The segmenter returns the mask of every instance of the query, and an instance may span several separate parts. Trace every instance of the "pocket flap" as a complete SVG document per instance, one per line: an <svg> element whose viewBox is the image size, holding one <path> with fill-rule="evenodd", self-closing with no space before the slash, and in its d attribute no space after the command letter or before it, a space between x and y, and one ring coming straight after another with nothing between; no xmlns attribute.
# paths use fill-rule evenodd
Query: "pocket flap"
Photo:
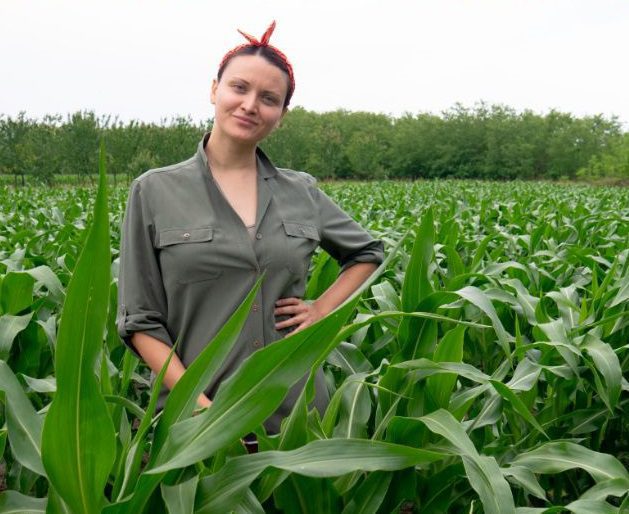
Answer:
<svg viewBox="0 0 629 514"><path fill-rule="evenodd" d="M285 231L288 236L297 237L302 237L318 241L320 241L319 233L317 227L312 225L301 223L295 222L283 221Z"/></svg>
<svg viewBox="0 0 629 514"><path fill-rule="evenodd" d="M167 229L159 231L159 239L158 243L159 247L164 247L176 244L187 243L207 242L213 240L213 228L209 227L204 227L204 228L182 229Z"/></svg>

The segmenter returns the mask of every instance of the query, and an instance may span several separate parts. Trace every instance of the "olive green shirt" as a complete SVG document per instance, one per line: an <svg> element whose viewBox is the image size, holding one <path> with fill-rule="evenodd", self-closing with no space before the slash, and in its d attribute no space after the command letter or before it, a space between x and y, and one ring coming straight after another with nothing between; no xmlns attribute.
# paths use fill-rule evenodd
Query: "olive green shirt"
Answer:
<svg viewBox="0 0 629 514"><path fill-rule="evenodd" d="M117 323L120 336L132 348L130 340L132 333L141 331L171 346L175 340L180 339L177 354L187 367L215 335L243 300L261 273L266 270L265 279L234 349L206 391L209 397L213 397L219 384L253 352L283 337L284 333L275 330L274 304L280 298L303 297L311 256L319 245L340 263L343 269L359 262L381 263L383 256L382 243L374 239L315 186L315 178L305 173L275 168L261 150L257 151L257 214L254 238L213 181L204 148L210 134L206 134L193 157L179 164L147 171L132 182L122 229ZM289 412L296 393L294 389L280 409L265 425L270 432L279 432L279 421ZM329 398L320 372L316 379L317 407L322 410Z"/></svg>

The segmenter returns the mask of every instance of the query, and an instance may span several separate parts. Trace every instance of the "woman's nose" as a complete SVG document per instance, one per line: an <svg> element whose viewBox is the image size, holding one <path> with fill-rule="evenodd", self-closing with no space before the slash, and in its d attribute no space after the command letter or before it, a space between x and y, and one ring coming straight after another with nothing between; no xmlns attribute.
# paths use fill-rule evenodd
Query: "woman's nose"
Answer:
<svg viewBox="0 0 629 514"><path fill-rule="evenodd" d="M256 98L254 94L248 94L243 96L241 106L246 112L254 112L256 109L257 102Z"/></svg>

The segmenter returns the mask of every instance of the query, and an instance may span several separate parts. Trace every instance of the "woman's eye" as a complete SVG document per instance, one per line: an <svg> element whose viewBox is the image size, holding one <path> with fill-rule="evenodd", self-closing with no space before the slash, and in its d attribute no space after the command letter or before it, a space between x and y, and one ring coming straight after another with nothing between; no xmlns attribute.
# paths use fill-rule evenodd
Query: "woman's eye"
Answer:
<svg viewBox="0 0 629 514"><path fill-rule="evenodd" d="M246 88L245 87L243 84L234 84L233 87L235 91L240 92L244 92Z"/></svg>
<svg viewBox="0 0 629 514"><path fill-rule="evenodd" d="M263 96L263 102L267 104L268 105L276 105L278 102L277 98L273 96L265 95L267 96Z"/></svg>

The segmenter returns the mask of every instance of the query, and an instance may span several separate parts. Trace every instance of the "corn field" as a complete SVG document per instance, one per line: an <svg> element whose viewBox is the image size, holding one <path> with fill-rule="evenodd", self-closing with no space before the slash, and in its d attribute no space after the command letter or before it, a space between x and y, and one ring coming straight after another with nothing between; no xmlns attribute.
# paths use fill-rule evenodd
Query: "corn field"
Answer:
<svg viewBox="0 0 629 514"><path fill-rule="evenodd" d="M148 369L125 349L115 330L119 230L127 192L125 188L106 189L103 158L99 189L0 188L0 439L1 473L0 513L138 514L237 513L442 513L531 514L570 512L588 514L629 512L629 382L629 189L535 183L425 182L335 183L321 187L386 245L388 258L364 287L327 318L253 354L220 388L210 409L195 413L195 400L233 347L261 280L182 378L159 413L155 407L162 373L150 381ZM307 375L311 377L278 435L265 435L261 422L274 412L291 386ZM324 253L315 255L306 295L314 299L335 279L339 266ZM323 415L311 408L313 370L323 365L332 400ZM257 434L261 452L247 455L239 439L250 431Z"/></svg>

